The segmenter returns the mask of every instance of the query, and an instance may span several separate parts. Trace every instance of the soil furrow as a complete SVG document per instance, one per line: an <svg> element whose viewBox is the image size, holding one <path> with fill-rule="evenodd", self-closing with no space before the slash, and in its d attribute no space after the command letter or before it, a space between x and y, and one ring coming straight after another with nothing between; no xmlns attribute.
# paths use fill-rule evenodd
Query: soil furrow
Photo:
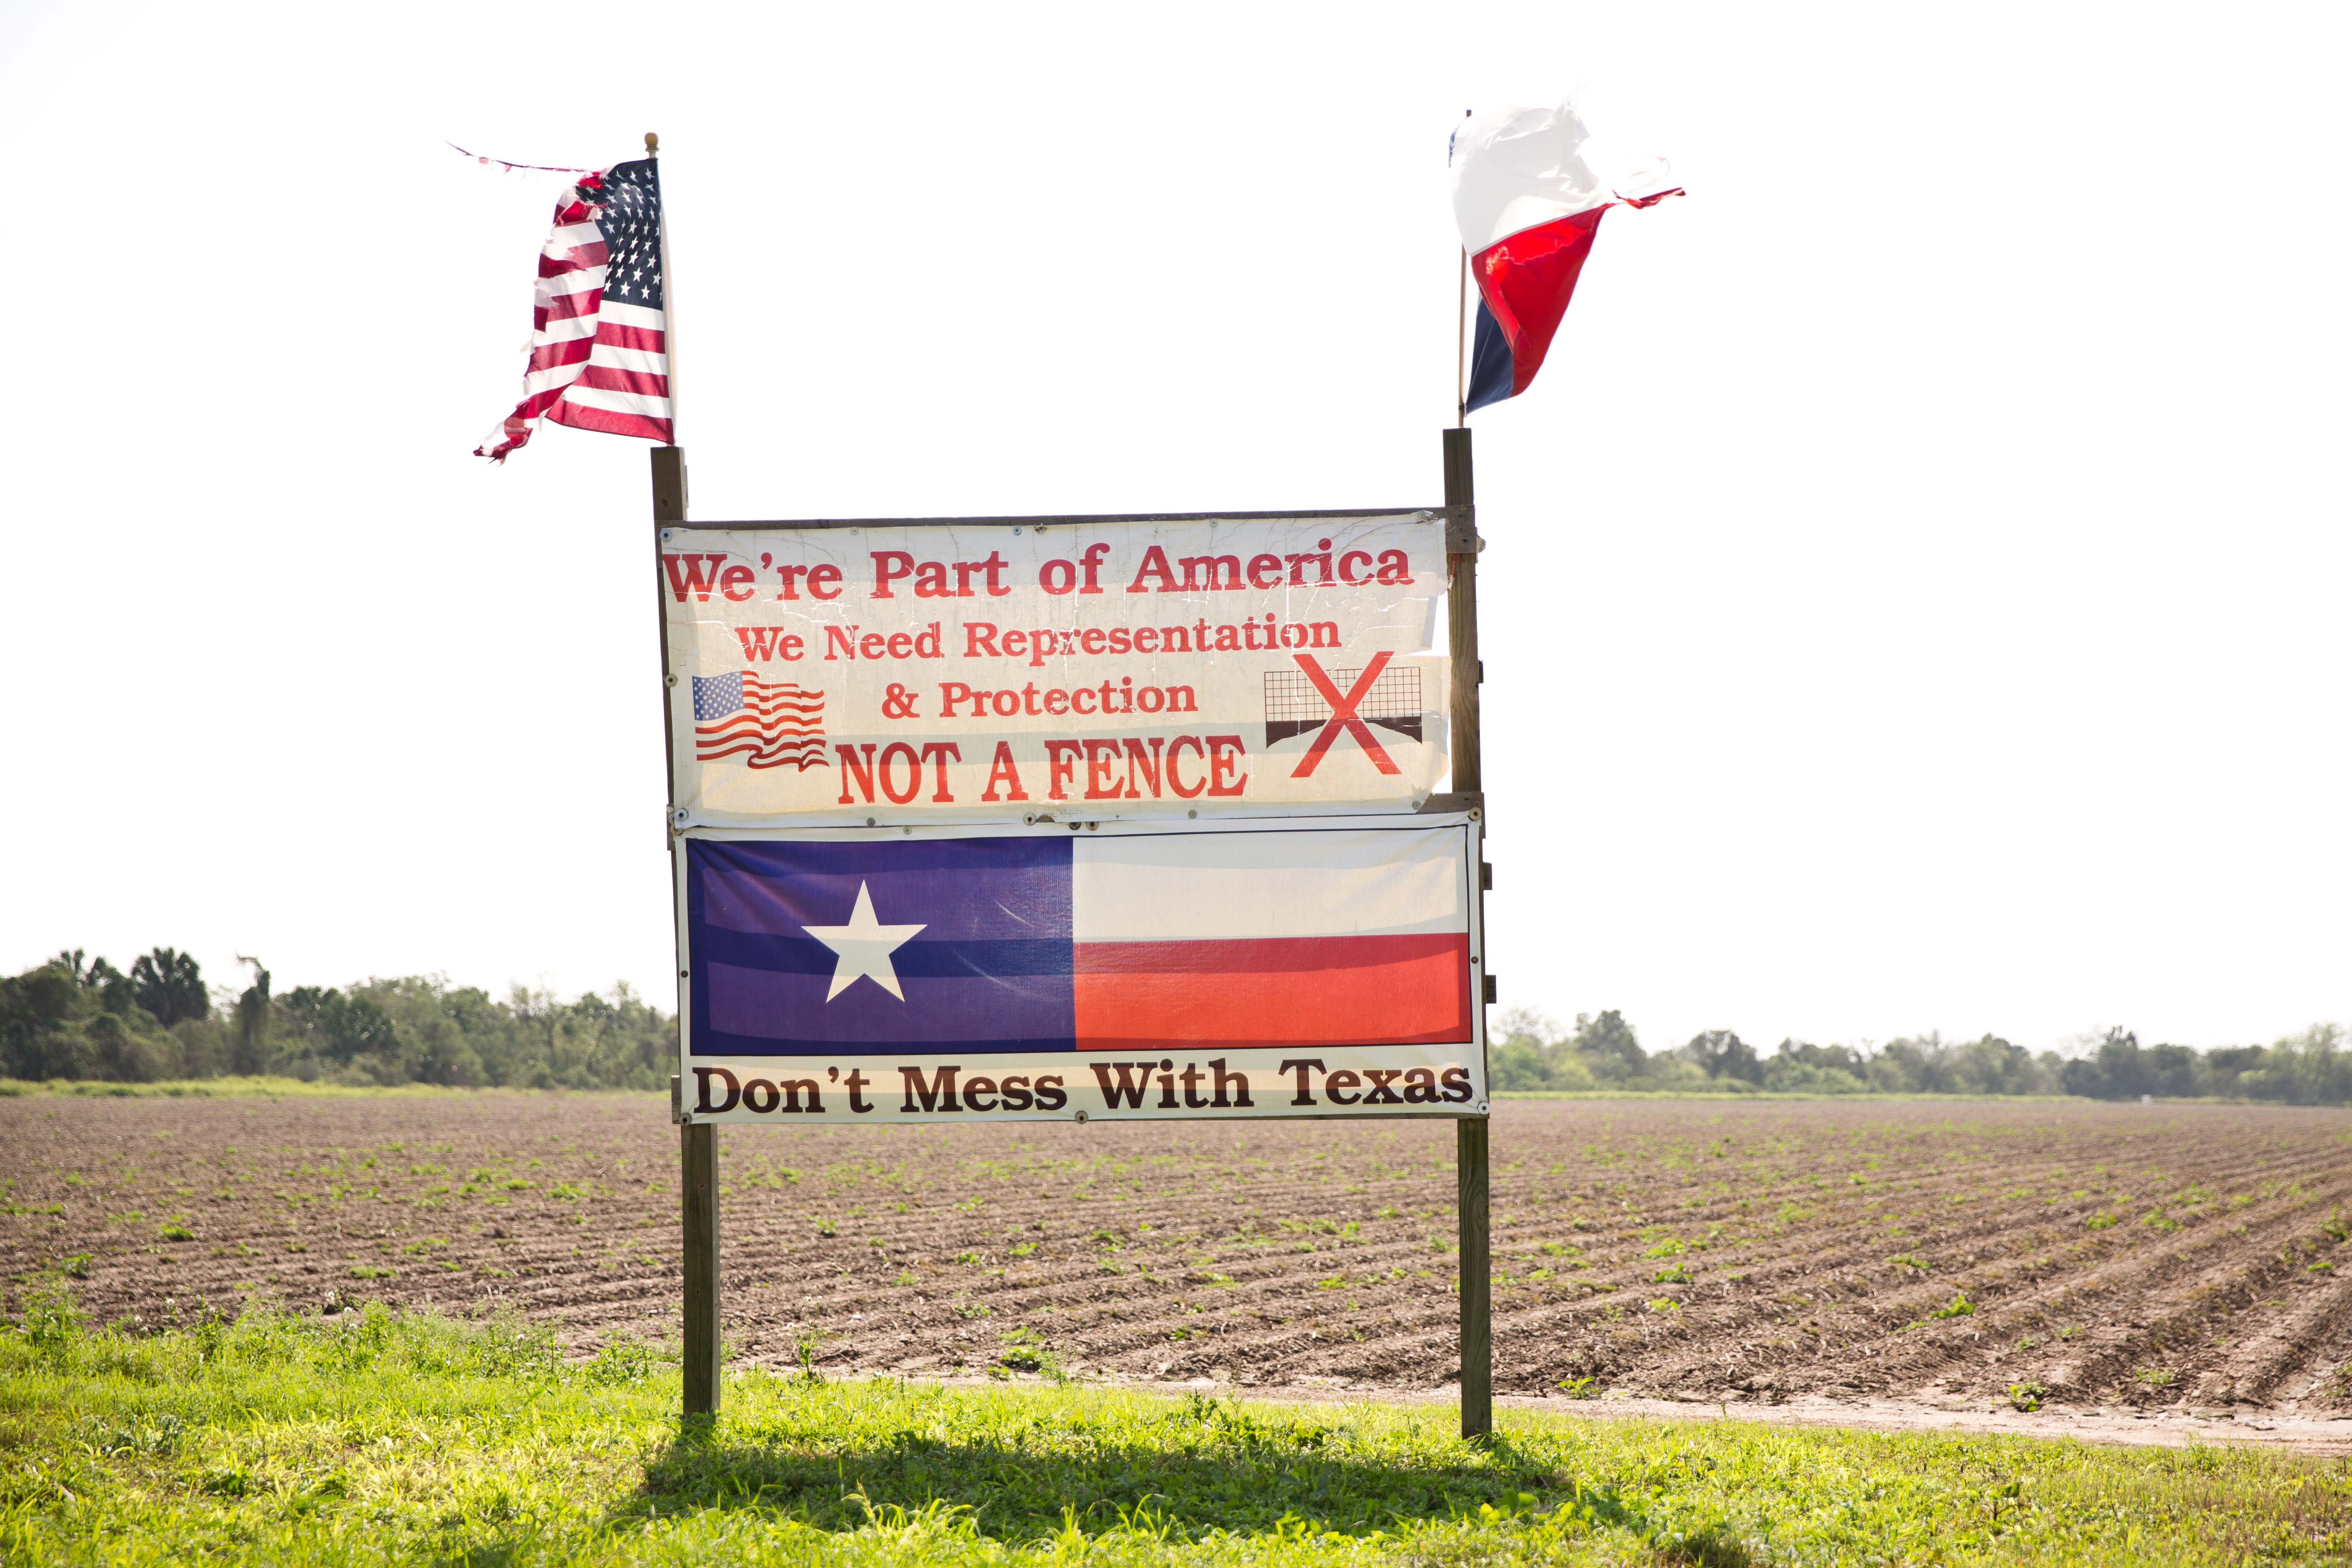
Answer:
<svg viewBox="0 0 2352 1568"><path fill-rule="evenodd" d="M1618 1388L1727 1402L1872 1394L2005 1399L2011 1385L2078 1401L2336 1400L2352 1334L2337 1276L2352 1114L2283 1108L2052 1102L1503 1102L1495 1121L1496 1379L1502 1390L1580 1394ZM1451 1132L1442 1126L1096 1124L1082 1128L730 1130L722 1138L725 1328L740 1357L835 1369L1032 1372L1430 1388L1458 1374ZM523 1311L584 1347L674 1324L679 1287L674 1135L657 1099L484 1094L300 1100L22 1099L0 1103L8 1148L0 1256L20 1287L63 1270L92 1317L152 1323L267 1295L311 1312L363 1303Z"/></svg>

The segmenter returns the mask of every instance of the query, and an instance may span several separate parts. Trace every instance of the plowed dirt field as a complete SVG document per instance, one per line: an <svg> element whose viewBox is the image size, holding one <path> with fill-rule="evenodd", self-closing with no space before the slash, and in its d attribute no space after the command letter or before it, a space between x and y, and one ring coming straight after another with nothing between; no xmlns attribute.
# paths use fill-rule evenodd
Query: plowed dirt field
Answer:
<svg viewBox="0 0 2352 1568"><path fill-rule="evenodd" d="M1504 1101L1495 1118L1496 1385L1501 1392L1664 1395L1727 1402L1953 1396L2127 1405L2345 1405L2352 1342L2352 1112L2291 1109L1993 1101L1827 1102ZM1269 1385L1433 1388L1457 1375L1451 1123L1097 1124L725 1131L722 1157L726 1326L739 1361L943 1373L996 1368ZM333 1099L18 1099L0 1101L5 1272L19 1284L63 1264L93 1318L158 1322L271 1292L302 1311L361 1301L520 1309L584 1347L615 1333L667 1333L679 1300L675 1138L661 1100L639 1097L483 1094Z"/></svg>

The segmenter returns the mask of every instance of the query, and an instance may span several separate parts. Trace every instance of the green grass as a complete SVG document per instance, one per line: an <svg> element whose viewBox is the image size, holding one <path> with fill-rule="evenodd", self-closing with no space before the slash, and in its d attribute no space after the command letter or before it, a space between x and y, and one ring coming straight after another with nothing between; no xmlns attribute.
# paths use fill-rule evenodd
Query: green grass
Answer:
<svg viewBox="0 0 2352 1568"><path fill-rule="evenodd" d="M941 1564L1381 1563L1441 1568L1525 1563L2141 1563L2338 1561L2352 1539L2352 1480L2344 1463L2235 1449L2131 1450L2021 1438L1856 1435L1740 1423L1664 1424L1507 1412L1490 1447L1461 1442L1449 1407L1288 1406L1198 1397L1179 1401L1085 1386L965 1389L756 1374L730 1376L717 1425L680 1430L677 1369L645 1343L621 1341L590 1362L565 1364L545 1334L511 1321L474 1323L370 1310L323 1321L256 1310L232 1326L206 1321L140 1339L85 1331L61 1296L36 1297L22 1327L0 1335L0 1547L7 1562L794 1563Z"/></svg>

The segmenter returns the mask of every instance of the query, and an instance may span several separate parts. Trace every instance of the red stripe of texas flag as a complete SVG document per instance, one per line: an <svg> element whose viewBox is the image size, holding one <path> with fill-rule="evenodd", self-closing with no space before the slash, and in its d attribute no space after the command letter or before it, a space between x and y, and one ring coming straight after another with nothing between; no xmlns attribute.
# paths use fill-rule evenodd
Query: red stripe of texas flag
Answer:
<svg viewBox="0 0 2352 1568"><path fill-rule="evenodd" d="M1605 205L1557 219L1515 234L1473 256L1471 265L1482 299L1501 330L1512 353L1512 395L1524 392L1537 374L1568 307L1594 240Z"/></svg>
<svg viewBox="0 0 2352 1568"><path fill-rule="evenodd" d="M1076 1032L1080 1050L1244 1048L1318 1044L1455 1042L1471 1037L1467 933L1440 932L1206 941L1077 942L1073 952Z"/></svg>

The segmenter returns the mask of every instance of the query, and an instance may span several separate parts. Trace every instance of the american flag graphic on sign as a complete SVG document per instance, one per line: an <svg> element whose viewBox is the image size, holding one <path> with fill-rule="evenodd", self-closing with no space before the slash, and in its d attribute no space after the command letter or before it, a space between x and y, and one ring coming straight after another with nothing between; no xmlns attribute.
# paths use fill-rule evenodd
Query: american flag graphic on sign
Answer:
<svg viewBox="0 0 2352 1568"><path fill-rule="evenodd" d="M762 769L790 765L803 771L824 764L823 692L807 690L793 684L763 681L756 673L748 670L723 676L691 678L697 761L710 762L739 756L749 768Z"/></svg>
<svg viewBox="0 0 2352 1568"><path fill-rule="evenodd" d="M529 441L541 417L580 428L671 442L673 428L662 259L660 195L656 163L648 158L587 174L558 200L552 230L539 259L532 334L523 398L476 453L499 461Z"/></svg>

